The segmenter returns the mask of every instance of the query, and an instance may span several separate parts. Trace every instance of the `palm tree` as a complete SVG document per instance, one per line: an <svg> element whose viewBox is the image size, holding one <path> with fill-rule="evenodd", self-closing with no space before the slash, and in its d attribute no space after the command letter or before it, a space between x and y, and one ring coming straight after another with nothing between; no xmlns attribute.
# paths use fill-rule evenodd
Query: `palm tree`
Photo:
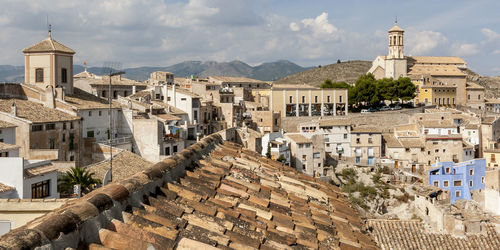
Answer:
<svg viewBox="0 0 500 250"><path fill-rule="evenodd" d="M94 186L102 182L98 179L93 178L94 173L89 172L89 170L81 167L72 167L69 171L64 174L58 181L58 187L59 191L72 192L73 186L79 184L81 185L82 194L90 192Z"/></svg>

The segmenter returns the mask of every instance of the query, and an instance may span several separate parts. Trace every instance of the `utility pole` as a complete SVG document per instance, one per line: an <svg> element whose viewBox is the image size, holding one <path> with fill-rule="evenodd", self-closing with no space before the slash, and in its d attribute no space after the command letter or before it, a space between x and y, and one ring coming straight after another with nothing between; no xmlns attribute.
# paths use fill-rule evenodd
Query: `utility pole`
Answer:
<svg viewBox="0 0 500 250"><path fill-rule="evenodd" d="M109 92L108 96L109 106L108 116L109 118L109 130L108 134L109 138L110 156L110 182L112 182L113 177L112 172L112 168L113 154L112 149L113 145L112 141L113 137L113 133L112 128L113 130L112 117L112 77L115 76L124 74L126 72L121 71L115 72L113 72L111 67L109 74Z"/></svg>

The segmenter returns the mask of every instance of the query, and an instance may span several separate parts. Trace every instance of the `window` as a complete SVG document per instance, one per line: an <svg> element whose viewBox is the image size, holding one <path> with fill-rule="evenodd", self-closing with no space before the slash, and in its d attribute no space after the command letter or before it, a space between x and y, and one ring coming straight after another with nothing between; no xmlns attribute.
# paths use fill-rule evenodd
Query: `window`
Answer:
<svg viewBox="0 0 500 250"><path fill-rule="evenodd" d="M482 99L481 98L481 95L478 95L478 100Z"/></svg>
<svg viewBox="0 0 500 250"><path fill-rule="evenodd" d="M117 91L113 91L113 99L115 99L119 96L118 95Z"/></svg>
<svg viewBox="0 0 500 250"><path fill-rule="evenodd" d="M462 186L462 181L460 180L455 180L454 182L454 186Z"/></svg>
<svg viewBox="0 0 500 250"><path fill-rule="evenodd" d="M302 96L302 103L305 103L305 96Z"/></svg>
<svg viewBox="0 0 500 250"><path fill-rule="evenodd" d="M469 182L469 187L472 187L473 185L473 181L471 179Z"/></svg>
<svg viewBox="0 0 500 250"><path fill-rule="evenodd" d="M36 199L39 198L44 198L50 196L50 180L46 180L44 181L32 184L31 186L32 198Z"/></svg>
<svg viewBox="0 0 500 250"><path fill-rule="evenodd" d="M484 184L485 182L485 178L483 175L481 178L481 183Z"/></svg>
<svg viewBox="0 0 500 250"><path fill-rule="evenodd" d="M470 94L468 94L468 100L470 100Z"/></svg>
<svg viewBox="0 0 500 250"><path fill-rule="evenodd" d="M342 100L343 96L341 94L339 97L339 102L342 103Z"/></svg>
<svg viewBox="0 0 500 250"><path fill-rule="evenodd" d="M472 169L469 170L469 175L474 175L474 170Z"/></svg>
<svg viewBox="0 0 500 250"><path fill-rule="evenodd" d="M69 150L74 150L75 148L74 139L74 135L75 134L71 133L69 135Z"/></svg>
<svg viewBox="0 0 500 250"><path fill-rule="evenodd" d="M87 132L87 138L93 138L94 136L94 131L90 130L88 131Z"/></svg>
<svg viewBox="0 0 500 250"><path fill-rule="evenodd" d="M186 101L186 98L181 98L181 101Z"/></svg>
<svg viewBox="0 0 500 250"><path fill-rule="evenodd" d="M359 144L360 142L360 138L356 138L356 143Z"/></svg>
<svg viewBox="0 0 500 250"><path fill-rule="evenodd" d="M63 130L66 130L67 127L65 121L63 124Z"/></svg>
<svg viewBox="0 0 500 250"><path fill-rule="evenodd" d="M73 122L70 122L70 129L74 129L74 127Z"/></svg>
<svg viewBox="0 0 500 250"><path fill-rule="evenodd" d="M166 147L165 150L165 155L170 155L170 147Z"/></svg>
<svg viewBox="0 0 500 250"><path fill-rule="evenodd" d="M128 92L126 91L124 91L124 97L127 97L128 96ZM163 96L162 99L163 101Z"/></svg>
<svg viewBox="0 0 500 250"><path fill-rule="evenodd" d="M293 97L291 95L289 98L289 103L292 103L293 101Z"/></svg>
<svg viewBox="0 0 500 250"><path fill-rule="evenodd" d="M89 111L88 114L89 117L93 116L92 115L92 111Z"/></svg>
<svg viewBox="0 0 500 250"><path fill-rule="evenodd" d="M102 111L98 111L98 115L101 116L102 116Z"/></svg>
<svg viewBox="0 0 500 250"><path fill-rule="evenodd" d="M456 199L457 198L461 196L461 195L460 191L456 191L455 194Z"/></svg>
<svg viewBox="0 0 500 250"><path fill-rule="evenodd" d="M450 168L446 168L445 171L446 173L450 173Z"/></svg>
<svg viewBox="0 0 500 250"><path fill-rule="evenodd" d="M313 154L313 158L318 159L320 158L320 153L318 152Z"/></svg>
<svg viewBox="0 0 500 250"><path fill-rule="evenodd" d="M62 136L62 142L65 142L66 140L66 134L63 133Z"/></svg>
<svg viewBox="0 0 500 250"><path fill-rule="evenodd" d="M302 144L298 144L299 148L303 148L304 145Z"/></svg>
<svg viewBox="0 0 500 250"><path fill-rule="evenodd" d="M373 142L372 138L368 138L368 143L371 143L369 144L373 143Z"/></svg>
<svg viewBox="0 0 500 250"><path fill-rule="evenodd" d="M439 185L439 181L434 181L433 184L434 186L438 187Z"/></svg>
<svg viewBox="0 0 500 250"><path fill-rule="evenodd" d="M50 138L49 141L49 148L51 149L55 149L55 139L54 138Z"/></svg>
<svg viewBox="0 0 500 250"><path fill-rule="evenodd" d="M39 68L35 69L35 78L36 76L35 82L44 82L44 72L43 68Z"/></svg>
<svg viewBox="0 0 500 250"><path fill-rule="evenodd" d="M445 187L449 187L449 181L445 180L444 182L443 180L443 186Z"/></svg>
<svg viewBox="0 0 500 250"><path fill-rule="evenodd" d="M173 153L177 153L178 151L178 146L176 145L174 146L173 147Z"/></svg>
<svg viewBox="0 0 500 250"><path fill-rule="evenodd" d="M67 83L67 70L66 68L62 68L61 71L61 82L63 83Z"/></svg>
<svg viewBox="0 0 500 250"><path fill-rule="evenodd" d="M101 97L106 97L106 92L104 89L101 93Z"/></svg>
<svg viewBox="0 0 500 250"><path fill-rule="evenodd" d="M43 125L32 125L32 131L34 132L38 131L42 131L43 129Z"/></svg>
<svg viewBox="0 0 500 250"><path fill-rule="evenodd" d="M344 139L347 139L348 135L346 134L344 134Z"/></svg>
<svg viewBox="0 0 500 250"><path fill-rule="evenodd" d="M46 124L45 126L46 130L55 130L55 124L53 123L49 124Z"/></svg>
<svg viewBox="0 0 500 250"><path fill-rule="evenodd" d="M327 102L330 103L331 101L329 94L327 97Z"/></svg>
<svg viewBox="0 0 500 250"><path fill-rule="evenodd" d="M315 96L315 103L318 103L318 96Z"/></svg>

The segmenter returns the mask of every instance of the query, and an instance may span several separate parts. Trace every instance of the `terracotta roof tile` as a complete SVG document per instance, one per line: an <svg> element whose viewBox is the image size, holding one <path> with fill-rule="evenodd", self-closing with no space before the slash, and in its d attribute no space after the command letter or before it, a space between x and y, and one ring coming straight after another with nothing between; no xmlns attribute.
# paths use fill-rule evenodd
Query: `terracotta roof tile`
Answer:
<svg viewBox="0 0 500 250"><path fill-rule="evenodd" d="M10 113L14 102L17 107L17 116L24 119L28 120L34 123L56 122L69 121L80 120L80 117L74 116L58 110L45 107L41 104L26 100L16 99L0 99L0 111L3 112Z"/></svg>
<svg viewBox="0 0 500 250"><path fill-rule="evenodd" d="M110 209L125 208L127 212L122 211L121 216L114 216L109 227L101 231L100 237L102 246L120 248L135 247L143 248L147 245L168 249L177 242L176 248L215 248L261 249L278 248L282 249L331 248L336 246L374 248L375 244L369 237L361 232L364 228L358 214L349 205L347 197L340 195L338 188L298 173L294 170L244 150L234 150L236 144L226 142L217 146L214 157L209 156L192 164L195 168L174 181L162 183L146 170L139 174L137 178L151 178L157 186L151 186L142 179L138 184L127 179L117 184L110 184L91 193L96 197L116 197L121 199L121 205L112 201L109 205ZM86 209L95 209L86 217L91 218L108 208L97 208L92 204L101 204L93 200L82 207L80 214L85 213ZM129 198L132 192L140 192L139 198L125 199L110 190L129 190ZM189 149L189 154L185 153L170 160L179 163L194 156ZM55 239L59 231L50 232L50 227L46 226L40 233L50 233L50 239ZM204 140L206 147L215 141L210 137ZM155 167L169 172L167 165ZM234 161L226 157L225 152L233 157ZM142 190L141 186L147 187L148 191ZM1 239L0 246L6 246ZM93 248L102 247L93 244Z"/></svg>

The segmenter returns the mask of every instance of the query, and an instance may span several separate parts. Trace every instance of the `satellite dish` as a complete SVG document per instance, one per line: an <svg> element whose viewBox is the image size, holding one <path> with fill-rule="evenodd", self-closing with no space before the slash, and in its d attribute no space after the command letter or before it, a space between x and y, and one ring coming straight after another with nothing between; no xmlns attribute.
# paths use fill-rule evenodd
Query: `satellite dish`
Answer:
<svg viewBox="0 0 500 250"><path fill-rule="evenodd" d="M104 184L102 185L106 185L111 182L111 170L107 170L105 174L102 182Z"/></svg>

